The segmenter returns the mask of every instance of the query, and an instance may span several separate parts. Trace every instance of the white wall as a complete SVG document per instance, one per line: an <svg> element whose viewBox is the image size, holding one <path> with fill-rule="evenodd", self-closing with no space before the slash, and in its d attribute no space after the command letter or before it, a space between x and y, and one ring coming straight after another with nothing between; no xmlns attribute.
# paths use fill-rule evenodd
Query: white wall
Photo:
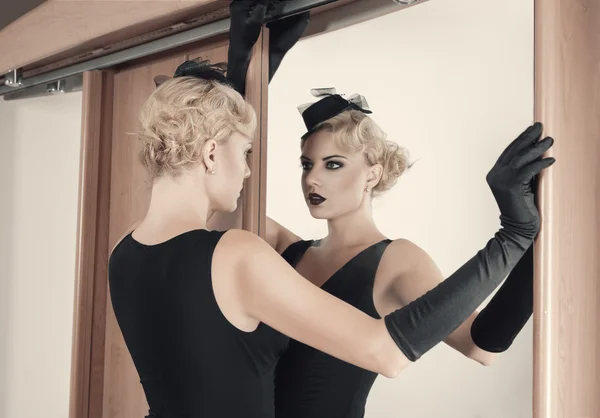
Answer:
<svg viewBox="0 0 600 418"><path fill-rule="evenodd" d="M81 93L71 93L66 95L11 101L0 100L0 194L2 203L0 207L0 418L68 418L74 284L81 117Z"/></svg>
<svg viewBox="0 0 600 418"><path fill-rule="evenodd" d="M373 116L393 140L408 148L416 163L392 191L377 200L374 206L378 227L391 238L407 237L429 252L446 275L450 274L481 248L499 227L498 210L484 178L503 148L533 121L533 1L511 0L500 2L469 0L432 1L351 27L302 41L288 54L270 86L268 178L268 215L307 239L326 235L326 223L311 219L300 190L299 137L305 131L296 105L316 100L309 93L309 88L335 86L342 94L358 92L365 95L374 112ZM435 348L395 380L378 379L368 402L366 418L524 418L532 416L532 323L531 319L510 350L491 367L478 366L442 344Z"/></svg>

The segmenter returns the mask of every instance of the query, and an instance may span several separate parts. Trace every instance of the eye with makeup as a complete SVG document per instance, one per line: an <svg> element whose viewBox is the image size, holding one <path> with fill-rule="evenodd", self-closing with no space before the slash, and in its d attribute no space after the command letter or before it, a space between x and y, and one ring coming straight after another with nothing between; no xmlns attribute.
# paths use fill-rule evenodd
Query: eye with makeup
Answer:
<svg viewBox="0 0 600 418"><path fill-rule="evenodd" d="M309 171L312 167L312 163L311 163L307 161L301 161L300 165L303 171Z"/></svg>
<svg viewBox="0 0 600 418"><path fill-rule="evenodd" d="M252 149L250 148L248 149L246 149L246 151L244 153L247 158L251 153L252 155Z"/></svg>
<svg viewBox="0 0 600 418"><path fill-rule="evenodd" d="M328 170L336 170L341 168L345 165L341 162L331 160L327 160L329 161L325 161L325 168ZM305 160L301 161L301 166L303 170L304 171L308 171L313 168L313 163L309 161Z"/></svg>
<svg viewBox="0 0 600 418"><path fill-rule="evenodd" d="M341 162L333 161L327 161L326 164L326 168L330 170L335 170L343 167L344 166Z"/></svg>

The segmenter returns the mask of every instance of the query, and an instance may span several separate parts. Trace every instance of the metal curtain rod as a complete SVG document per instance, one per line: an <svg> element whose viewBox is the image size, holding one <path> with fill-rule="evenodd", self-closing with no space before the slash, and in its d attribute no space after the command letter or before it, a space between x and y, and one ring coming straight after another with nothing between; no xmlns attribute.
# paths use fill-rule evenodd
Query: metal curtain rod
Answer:
<svg viewBox="0 0 600 418"><path fill-rule="evenodd" d="M11 71L5 79L13 81L12 85L0 85L0 96L43 84L54 83L82 73L86 71L99 70L119 64L148 56L184 45L228 33L230 25L230 19L228 18L209 23L205 25L129 48L59 69L51 71L24 79L18 79L19 70ZM273 16L270 20L275 20L312 9L339 0L293 0L283 2L281 12L277 16Z"/></svg>

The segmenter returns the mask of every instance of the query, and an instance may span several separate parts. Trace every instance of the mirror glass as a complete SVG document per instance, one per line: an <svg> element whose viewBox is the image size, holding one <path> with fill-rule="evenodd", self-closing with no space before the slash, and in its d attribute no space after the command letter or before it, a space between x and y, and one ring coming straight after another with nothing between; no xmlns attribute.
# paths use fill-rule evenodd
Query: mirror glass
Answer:
<svg viewBox="0 0 600 418"><path fill-rule="evenodd" d="M456 0L451 2L429 1L335 30L304 38L288 53L269 87L267 195L267 216L305 240L325 238L328 233L328 221L311 217L301 185L300 138L306 131L297 106L318 100L310 94L310 89L334 87L339 94L363 94L373 112L371 116L387 134L387 138L406 148L414 165L399 178L397 185L372 201L373 218L379 230L390 239L407 239L427 251L446 278L481 249L499 228L499 211L484 178L506 145L534 121L533 1L510 0L493 5L475 0ZM509 350L486 368L443 343L438 345L395 379L377 378L369 396L366 408L366 418L402 416L414 418L527 418L532 416L533 327L531 318Z"/></svg>

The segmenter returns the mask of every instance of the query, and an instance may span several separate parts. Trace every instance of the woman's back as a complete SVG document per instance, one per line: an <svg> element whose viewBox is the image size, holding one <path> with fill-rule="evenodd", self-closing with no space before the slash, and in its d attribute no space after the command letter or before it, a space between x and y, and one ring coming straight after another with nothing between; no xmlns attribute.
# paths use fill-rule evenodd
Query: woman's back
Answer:
<svg viewBox="0 0 600 418"><path fill-rule="evenodd" d="M136 241L130 233L120 242L111 255L109 266L110 293L116 317L137 370L152 414L162 418L220 416L273 417L273 370L278 357L288 344L288 338L262 323L254 332L244 332L236 328L223 316L213 293L211 266L214 251L224 232L192 230L156 245L146 245Z"/></svg>

